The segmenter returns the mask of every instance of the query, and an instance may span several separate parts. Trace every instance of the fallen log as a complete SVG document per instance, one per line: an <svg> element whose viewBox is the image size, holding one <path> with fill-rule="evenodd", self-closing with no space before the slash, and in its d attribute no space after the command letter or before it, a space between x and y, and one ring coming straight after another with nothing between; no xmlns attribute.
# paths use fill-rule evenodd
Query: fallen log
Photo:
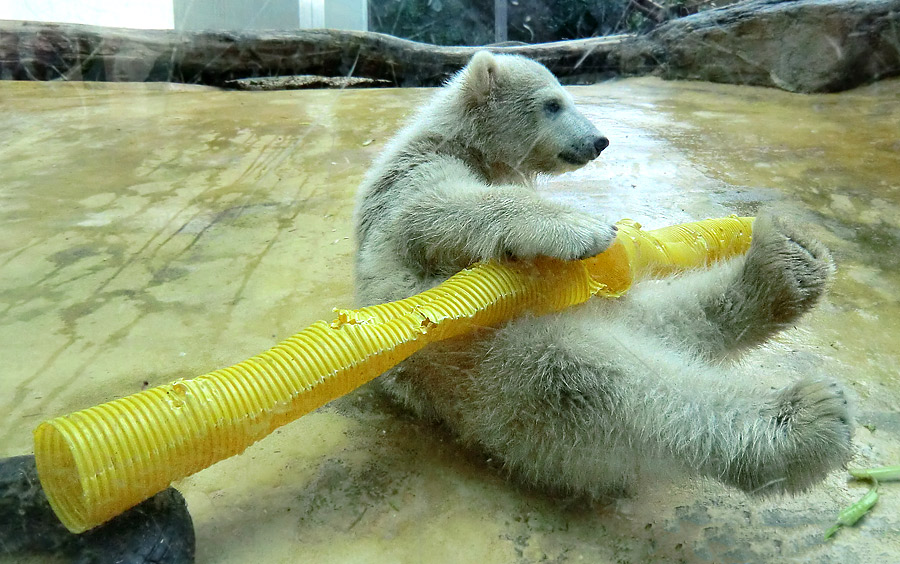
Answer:
<svg viewBox="0 0 900 564"><path fill-rule="evenodd" d="M69 24L0 21L0 78L22 80L162 81L225 86L228 81L251 78L298 75L313 75L329 77L355 77L389 81L394 86L437 86L462 67L479 47L450 47L425 44L376 33L332 30L306 30L253 33L215 32L185 33L168 30L133 30ZM494 51L519 53L541 61L560 77L593 81L602 76L648 73L659 65L649 52L640 48L645 43L633 36L618 36L522 46L494 47Z"/></svg>

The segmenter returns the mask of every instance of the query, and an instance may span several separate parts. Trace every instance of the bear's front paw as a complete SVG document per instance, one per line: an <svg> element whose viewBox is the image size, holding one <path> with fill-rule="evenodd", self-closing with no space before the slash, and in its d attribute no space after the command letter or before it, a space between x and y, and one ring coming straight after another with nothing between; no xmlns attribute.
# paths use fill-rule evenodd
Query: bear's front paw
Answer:
<svg viewBox="0 0 900 564"><path fill-rule="evenodd" d="M567 211L552 217L543 217L540 221L523 223L510 231L507 236L505 247L509 255L518 258L529 259L539 256L546 256L563 260L572 260L588 258L604 252L611 245L616 236L617 226L605 223L590 215L575 211Z"/></svg>
<svg viewBox="0 0 900 564"><path fill-rule="evenodd" d="M763 411L762 430L746 447L745 459L732 466L732 483L751 493L759 494L803 491L819 481L829 472L845 465L852 454L852 422L844 392L838 383L815 379L804 379L773 395L771 407Z"/></svg>
<svg viewBox="0 0 900 564"><path fill-rule="evenodd" d="M834 264L830 253L826 247L783 220L763 216L754 223L753 238L744 269L743 281L751 290L750 295L761 296L768 304L768 313L774 322L789 323L811 308L823 294L834 271Z"/></svg>
<svg viewBox="0 0 900 564"><path fill-rule="evenodd" d="M572 258L577 259L586 259L597 255L607 250L612 244L616 237L618 229L614 224L599 223L592 218L592 222L582 230L577 228L573 230L573 237L571 246L567 250L567 254L571 253ZM565 258L561 256L558 258Z"/></svg>
<svg viewBox="0 0 900 564"><path fill-rule="evenodd" d="M607 224L587 214L572 211L555 218L551 221L545 221L535 229L516 238L511 245L512 254L521 258L531 258L538 255L567 260L585 259L601 253L609 248L616 236L617 230L615 225Z"/></svg>

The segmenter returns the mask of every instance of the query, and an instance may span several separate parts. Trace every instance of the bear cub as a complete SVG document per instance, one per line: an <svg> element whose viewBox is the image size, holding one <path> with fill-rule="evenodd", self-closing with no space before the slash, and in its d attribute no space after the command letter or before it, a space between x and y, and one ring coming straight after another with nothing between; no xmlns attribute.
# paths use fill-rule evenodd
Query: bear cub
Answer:
<svg viewBox="0 0 900 564"><path fill-rule="evenodd" d="M819 482L827 473L845 464L851 454L851 422L842 388L828 380L802 377L778 391L762 387L734 359L792 325L821 298L834 267L827 248L778 219L763 217L756 221L751 247L746 255L672 279L640 282L621 300L596 299L554 315L522 318L426 348L375 380L393 398L422 416L443 422L465 443L497 459L522 482L554 492L589 497L620 495L639 473L677 469L712 478L754 494L802 491ZM542 255L568 260L592 256L608 248L615 235L614 226L577 209L545 199L534 189L536 176L574 170L597 158L610 142L576 109L571 97L545 67L524 57L479 52L388 145L361 185L356 211L357 291L360 306L401 299L429 288L479 260L525 260Z"/></svg>

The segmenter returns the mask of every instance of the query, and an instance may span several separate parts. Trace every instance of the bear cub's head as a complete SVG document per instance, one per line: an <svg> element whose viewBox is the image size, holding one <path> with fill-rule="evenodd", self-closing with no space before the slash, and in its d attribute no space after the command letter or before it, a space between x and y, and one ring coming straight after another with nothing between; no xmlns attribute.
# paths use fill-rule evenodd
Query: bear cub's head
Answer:
<svg viewBox="0 0 900 564"><path fill-rule="evenodd" d="M458 124L467 143L482 151L489 160L505 164L526 175L563 172L580 168L599 156L610 143L586 117L575 108L572 98L562 87L552 73L542 65L524 57L480 51L474 55L469 64L448 83L448 99L444 100L453 115L465 117Z"/></svg>

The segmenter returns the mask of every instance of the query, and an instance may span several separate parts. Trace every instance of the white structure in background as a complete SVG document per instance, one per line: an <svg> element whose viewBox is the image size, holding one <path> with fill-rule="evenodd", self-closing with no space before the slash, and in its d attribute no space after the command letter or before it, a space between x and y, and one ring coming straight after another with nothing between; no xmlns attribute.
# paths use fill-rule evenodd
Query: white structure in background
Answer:
<svg viewBox="0 0 900 564"><path fill-rule="evenodd" d="M86 0L0 0L0 19L72 23L140 29L217 30L288 30L302 28L328 28L366 31L368 27L367 0Z"/></svg>
<svg viewBox="0 0 900 564"><path fill-rule="evenodd" d="M174 23L173 0L0 0L0 19L84 24L101 26L140 29L173 29Z"/></svg>
<svg viewBox="0 0 900 564"><path fill-rule="evenodd" d="M368 5L367 0L319 0L319 3L324 4L324 9L325 15L324 19L325 27L335 29L366 31L368 30Z"/></svg>
<svg viewBox="0 0 900 564"><path fill-rule="evenodd" d="M267 0L263 2L252 2L245 0L174 0L175 30L289 30L301 28L322 28L367 30L367 0Z"/></svg>
<svg viewBox="0 0 900 564"><path fill-rule="evenodd" d="M325 8L326 0L299 0L299 8L300 12L299 23L299 27L304 29L325 28Z"/></svg>
<svg viewBox="0 0 900 564"><path fill-rule="evenodd" d="M243 0L174 0L175 29L187 31L221 30L238 31L281 30L297 29L299 25L298 0L267 0L259 2Z"/></svg>
<svg viewBox="0 0 900 564"><path fill-rule="evenodd" d="M299 27L304 29L323 28L364 31L368 31L368 15L367 0L299 0Z"/></svg>

